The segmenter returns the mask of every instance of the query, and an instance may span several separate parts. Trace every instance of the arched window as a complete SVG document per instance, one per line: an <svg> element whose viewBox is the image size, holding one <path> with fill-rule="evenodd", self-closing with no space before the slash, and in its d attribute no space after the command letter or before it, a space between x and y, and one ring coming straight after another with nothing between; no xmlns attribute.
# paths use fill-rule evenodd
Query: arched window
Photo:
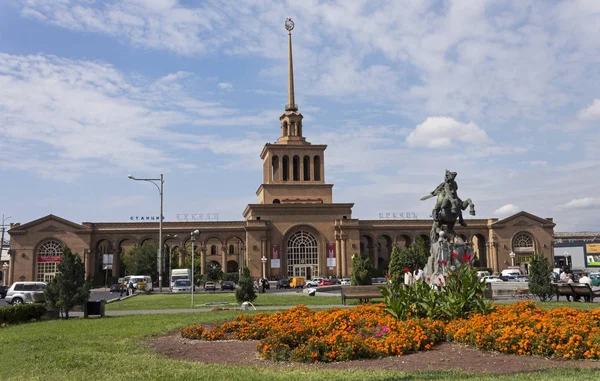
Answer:
<svg viewBox="0 0 600 381"><path fill-rule="evenodd" d="M282 202L278 199L274 199L273 202L273 204L279 204Z"/></svg>
<svg viewBox="0 0 600 381"><path fill-rule="evenodd" d="M303 161L303 180L306 181L310 181L310 157L308 156L304 156Z"/></svg>
<svg viewBox="0 0 600 381"><path fill-rule="evenodd" d="M517 253L522 253L533 252L534 250L533 240L531 236L527 233L518 233L513 240L513 251Z"/></svg>
<svg viewBox="0 0 600 381"><path fill-rule="evenodd" d="M211 245L210 251L210 255L216 255L217 253L217 249L216 245Z"/></svg>
<svg viewBox="0 0 600 381"><path fill-rule="evenodd" d="M293 180L295 181L299 181L300 179L300 161L299 156L295 155L294 157L293 155Z"/></svg>
<svg viewBox="0 0 600 381"><path fill-rule="evenodd" d="M289 179L289 160L288 156L284 156L282 160L283 181L288 181Z"/></svg>
<svg viewBox="0 0 600 381"><path fill-rule="evenodd" d="M229 245L229 254L231 255L235 254L234 250L234 246L233 245Z"/></svg>
<svg viewBox="0 0 600 381"><path fill-rule="evenodd" d="M279 160L278 156L273 156L272 161L272 180L274 181L278 181L279 179Z"/></svg>
<svg viewBox="0 0 600 381"><path fill-rule="evenodd" d="M319 156L314 156L313 163L314 161L314 180L316 181L320 181L321 179L321 161Z"/></svg>
<svg viewBox="0 0 600 381"><path fill-rule="evenodd" d="M61 260L63 249L63 245L61 242L54 240L49 240L41 245L37 254L37 273L36 280L48 282L54 278L57 272L57 265Z"/></svg>
<svg viewBox="0 0 600 381"><path fill-rule="evenodd" d="M307 278L311 278L318 275L318 245L315 236L309 232L301 230L295 233L288 239L287 246L287 258L288 276L301 276Z"/></svg>

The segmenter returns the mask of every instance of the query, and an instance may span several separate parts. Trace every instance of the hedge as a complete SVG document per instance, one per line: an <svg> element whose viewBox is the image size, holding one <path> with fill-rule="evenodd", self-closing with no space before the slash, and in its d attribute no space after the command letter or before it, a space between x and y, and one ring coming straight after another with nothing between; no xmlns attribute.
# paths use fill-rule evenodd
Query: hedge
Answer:
<svg viewBox="0 0 600 381"><path fill-rule="evenodd" d="M42 304L19 304L21 305L8 306L0 307L0 326L5 325L22 323L31 321L33 319L38 320L46 311L46 307Z"/></svg>

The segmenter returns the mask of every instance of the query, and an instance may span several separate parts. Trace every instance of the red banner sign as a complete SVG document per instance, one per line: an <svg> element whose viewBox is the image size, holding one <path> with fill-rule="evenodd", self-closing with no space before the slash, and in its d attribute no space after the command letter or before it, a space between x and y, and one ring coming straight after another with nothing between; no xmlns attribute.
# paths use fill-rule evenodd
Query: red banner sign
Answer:
<svg viewBox="0 0 600 381"><path fill-rule="evenodd" d="M280 259L280 245L278 244L272 244L272 259Z"/></svg>
<svg viewBox="0 0 600 381"><path fill-rule="evenodd" d="M328 243L327 246L327 258L336 258L336 250L335 252L336 247L335 243Z"/></svg>
<svg viewBox="0 0 600 381"><path fill-rule="evenodd" d="M53 263L60 262L62 257L60 256L38 256L37 259L38 262L47 263Z"/></svg>

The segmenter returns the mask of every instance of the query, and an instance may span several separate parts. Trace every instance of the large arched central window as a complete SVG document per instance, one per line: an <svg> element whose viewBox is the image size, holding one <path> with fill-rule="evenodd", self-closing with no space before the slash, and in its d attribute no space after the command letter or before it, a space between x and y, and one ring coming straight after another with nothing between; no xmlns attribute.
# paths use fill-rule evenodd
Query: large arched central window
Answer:
<svg viewBox="0 0 600 381"><path fill-rule="evenodd" d="M317 241L314 235L306 231L300 230L292 235L289 239L287 245L287 258L288 276L305 276L309 277L318 275L318 246Z"/></svg>
<svg viewBox="0 0 600 381"><path fill-rule="evenodd" d="M57 265L62 256L63 248L63 244L55 240L49 240L41 245L38 251L37 264L37 275L36 277L37 281L44 281L49 282L55 277L57 270Z"/></svg>
<svg viewBox="0 0 600 381"><path fill-rule="evenodd" d="M514 237L513 244L513 248L514 252L519 253L526 253L533 252L534 248L533 241L531 235L524 233L519 233Z"/></svg>

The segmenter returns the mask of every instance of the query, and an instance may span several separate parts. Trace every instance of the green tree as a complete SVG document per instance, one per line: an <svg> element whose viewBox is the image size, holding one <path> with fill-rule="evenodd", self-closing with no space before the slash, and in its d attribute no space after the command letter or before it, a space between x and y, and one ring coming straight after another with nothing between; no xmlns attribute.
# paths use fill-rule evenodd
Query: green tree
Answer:
<svg viewBox="0 0 600 381"><path fill-rule="evenodd" d="M60 262L57 266L57 274L47 286L45 290L46 301L50 309L58 309L66 320L69 318L69 313L74 306L86 303L89 299L91 282L84 279L85 271L83 263L78 254L72 252L70 248L65 246L63 250L62 258Z"/></svg>
<svg viewBox="0 0 600 381"><path fill-rule="evenodd" d="M235 292L236 300L240 303L247 301L251 302L256 299L256 293L254 289L253 281L249 270L247 266L244 266L240 279L238 287Z"/></svg>
<svg viewBox="0 0 600 381"><path fill-rule="evenodd" d="M401 256L401 251L395 245L392 250L389 267L388 270L390 282L393 284L402 284L404 281L404 267L402 267Z"/></svg>
<svg viewBox="0 0 600 381"><path fill-rule="evenodd" d="M542 301L547 301L552 299L555 294L553 287L551 284L551 278L553 270L553 265L549 262L548 258L536 254L530 263L529 268L529 292L537 296Z"/></svg>
<svg viewBox="0 0 600 381"><path fill-rule="evenodd" d="M418 269L423 269L427 262L429 255L425 246L424 240L420 237L415 244L401 250L400 255L399 264L403 275L405 267L409 269L409 271L413 272Z"/></svg>
<svg viewBox="0 0 600 381"><path fill-rule="evenodd" d="M140 246L133 247L128 254L123 257L123 261L129 274L140 275L147 275L151 276L153 280L158 280L157 258L158 248L154 243L147 242Z"/></svg>
<svg viewBox="0 0 600 381"><path fill-rule="evenodd" d="M351 285L371 285L372 283L373 266L368 258L363 259L360 255L355 253L352 258L353 260L352 266Z"/></svg>

